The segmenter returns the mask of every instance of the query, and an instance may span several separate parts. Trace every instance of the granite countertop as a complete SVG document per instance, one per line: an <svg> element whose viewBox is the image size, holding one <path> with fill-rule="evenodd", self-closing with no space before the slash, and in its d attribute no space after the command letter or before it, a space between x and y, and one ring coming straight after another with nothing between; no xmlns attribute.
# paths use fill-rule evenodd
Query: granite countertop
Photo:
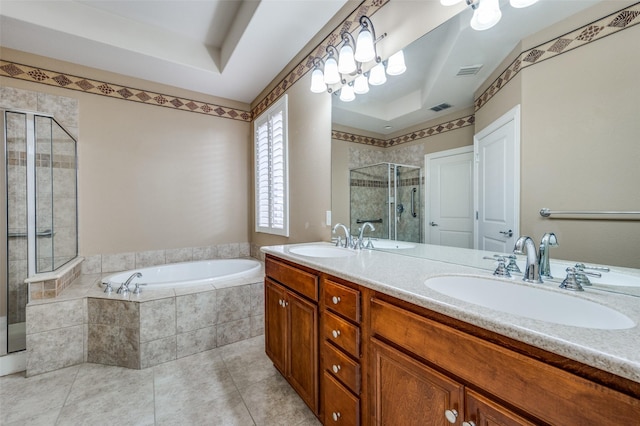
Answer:
<svg viewBox="0 0 640 426"><path fill-rule="evenodd" d="M559 289L557 282L538 284L528 284L518 279L512 280L515 285L531 286L590 300L614 309L628 316L636 325L629 329L609 330L584 328L555 324L504 313L447 296L429 288L423 282L429 278L445 275L468 275L492 278L491 271L482 268L465 266L465 256L472 256L467 264L476 265L478 254L460 248L458 264L378 251L360 250L353 256L334 258L322 258L297 255L288 250L295 245L263 246L262 252L362 285L371 289L503 335L631 380L640 383L640 298L633 296L606 292L586 287L584 292L575 293Z"/></svg>

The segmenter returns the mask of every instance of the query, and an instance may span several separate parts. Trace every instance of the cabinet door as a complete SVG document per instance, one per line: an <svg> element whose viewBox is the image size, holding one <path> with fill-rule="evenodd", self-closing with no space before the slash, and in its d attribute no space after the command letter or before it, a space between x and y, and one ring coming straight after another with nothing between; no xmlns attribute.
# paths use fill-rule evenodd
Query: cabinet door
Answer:
<svg viewBox="0 0 640 426"><path fill-rule="evenodd" d="M464 417L463 408L463 393L464 389L462 385L399 351L375 339L371 339L373 393L371 401L374 405L375 425L400 425L404 426L415 425L445 426L450 425L445 416L445 411L450 410L450 415L455 413L455 419L454 424L460 425Z"/></svg>
<svg viewBox="0 0 640 426"><path fill-rule="evenodd" d="M477 426L533 426L536 424L527 420L485 397L471 390L467 389L465 391L466 420L472 422Z"/></svg>
<svg viewBox="0 0 640 426"><path fill-rule="evenodd" d="M289 322L290 326L289 335L289 353L290 357L289 370L289 381L306 403L317 413L319 392L318 387L318 306L294 294L289 292L287 306L289 314Z"/></svg>
<svg viewBox="0 0 640 426"><path fill-rule="evenodd" d="M286 297L286 290L267 278L265 284L265 351L276 367L282 374L286 376L286 347L287 343L286 339L287 335L287 310L285 305Z"/></svg>

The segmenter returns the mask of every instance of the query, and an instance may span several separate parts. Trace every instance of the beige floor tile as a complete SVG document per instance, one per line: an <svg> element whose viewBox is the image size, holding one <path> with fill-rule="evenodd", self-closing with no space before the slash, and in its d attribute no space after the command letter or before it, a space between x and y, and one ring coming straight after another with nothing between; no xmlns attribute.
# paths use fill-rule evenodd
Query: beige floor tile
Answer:
<svg viewBox="0 0 640 426"><path fill-rule="evenodd" d="M247 407L254 421L257 426L265 426L278 425L289 426L301 424L306 424L316 418L312 412L289 385L282 376L278 374L265 379L246 388L240 391Z"/></svg>
<svg viewBox="0 0 640 426"><path fill-rule="evenodd" d="M112 394L121 395L141 395L153 393L153 371L148 369L146 370L138 370L119 367L87 363L82 365L75 380L65 403L65 405L70 405L79 401L96 396L104 398Z"/></svg>
<svg viewBox="0 0 640 426"><path fill-rule="evenodd" d="M174 425L178 426L191 425L249 426L255 424L252 419L249 412L240 395L237 391L230 391L210 400L204 400L203 396L200 398L195 397L185 400L175 401L164 408L156 405L156 425Z"/></svg>
<svg viewBox="0 0 640 426"><path fill-rule="evenodd" d="M220 352L225 364L231 375L237 387L241 390L274 375L279 374L273 365L272 361L266 355L264 349L264 336L258 336L258 337L232 345L220 348Z"/></svg>
<svg viewBox="0 0 640 426"><path fill-rule="evenodd" d="M314 426L320 425L311 412L274 367L264 352L264 336L254 338L183 358L150 368L141 370L87 363L27 378L22 374L0 377L0 424L45 426L54 425L205 425L244 426L261 425Z"/></svg>
<svg viewBox="0 0 640 426"><path fill-rule="evenodd" d="M24 377L24 372L8 376L0 377L0 424L10 423L59 410L63 405L79 369L79 365L27 378Z"/></svg>

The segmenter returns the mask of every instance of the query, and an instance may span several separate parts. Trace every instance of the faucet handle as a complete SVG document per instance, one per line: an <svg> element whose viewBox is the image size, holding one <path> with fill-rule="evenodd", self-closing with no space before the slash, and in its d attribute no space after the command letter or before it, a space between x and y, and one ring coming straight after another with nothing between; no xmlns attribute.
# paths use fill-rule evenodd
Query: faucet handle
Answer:
<svg viewBox="0 0 640 426"><path fill-rule="evenodd" d="M567 275L559 287L566 290L575 291L584 291L583 287L577 277L576 268L568 267L566 269Z"/></svg>
<svg viewBox="0 0 640 426"><path fill-rule="evenodd" d="M606 272L610 272L610 268L606 267L598 266L586 265L582 263L576 263L575 268L583 270L586 269L597 271Z"/></svg>
<svg viewBox="0 0 640 426"><path fill-rule="evenodd" d="M133 291L133 294L139 295L141 292L141 286L145 286L148 284L144 283L135 283L135 287Z"/></svg>
<svg viewBox="0 0 640 426"><path fill-rule="evenodd" d="M505 258L509 259L509 262L506 267L509 272L517 273L521 273L521 271L519 267L516 262L517 258L514 254L508 256Z"/></svg>
<svg viewBox="0 0 640 426"><path fill-rule="evenodd" d="M492 256L494 257L490 257L486 256L482 258L499 262L498 263L497 267L492 275L506 278L510 278L511 274L506 266L506 260L505 256L497 255Z"/></svg>
<svg viewBox="0 0 640 426"><path fill-rule="evenodd" d="M101 284L105 286L104 293L105 293L109 294L113 292L113 288L111 282L110 281L104 282Z"/></svg>
<svg viewBox="0 0 640 426"><path fill-rule="evenodd" d="M576 278L579 283L584 286L588 286L592 284L588 277L589 276L600 278L603 274L596 272L589 272L584 269L596 269L608 272L610 268L602 267L595 267L591 268L581 263L576 263L574 268L576 271Z"/></svg>

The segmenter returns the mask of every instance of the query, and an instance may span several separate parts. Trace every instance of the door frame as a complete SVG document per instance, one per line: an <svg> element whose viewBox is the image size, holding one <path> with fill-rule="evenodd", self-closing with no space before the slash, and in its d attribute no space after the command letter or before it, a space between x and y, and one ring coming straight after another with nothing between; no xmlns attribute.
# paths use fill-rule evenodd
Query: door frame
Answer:
<svg viewBox="0 0 640 426"><path fill-rule="evenodd" d="M425 155L424 160L425 185L424 192L424 220L423 224L424 228L424 242L427 244L431 244L429 228L430 219L429 206L430 198L429 190L431 181L429 164L432 160L441 158L470 153L473 153L475 149L475 145L468 145L463 147L434 152ZM474 156L472 176L474 180L473 184L474 198L474 204L476 199L475 189L476 183L475 185L476 173L475 156ZM474 246L476 239L475 235L477 225L474 220L473 238ZM473 206L474 211L477 209L475 203Z"/></svg>
<svg viewBox="0 0 640 426"><path fill-rule="evenodd" d="M511 121L514 123L514 157L518 159L514 166L513 186L514 190L514 213L516 220L513 226L513 231L516 238L520 235L520 203L521 149L521 107L520 103L474 135L473 141L474 157L474 207L476 218L474 222L474 249L478 249L479 245L478 215L480 202L479 197L479 155L479 146L480 140Z"/></svg>

